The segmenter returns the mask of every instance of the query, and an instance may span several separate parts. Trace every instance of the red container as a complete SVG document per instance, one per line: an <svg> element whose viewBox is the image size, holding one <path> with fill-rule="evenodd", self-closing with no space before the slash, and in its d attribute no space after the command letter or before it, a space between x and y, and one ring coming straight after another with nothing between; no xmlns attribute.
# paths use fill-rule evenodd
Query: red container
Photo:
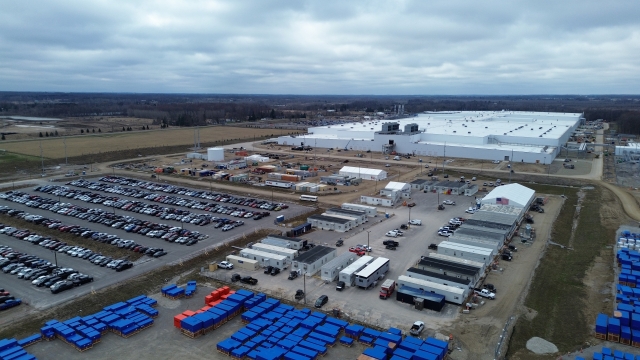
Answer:
<svg viewBox="0 0 640 360"><path fill-rule="evenodd" d="M189 310L187 310L185 311L181 314L186 316L184 317L190 317L196 314L194 313L196 312Z"/></svg>
<svg viewBox="0 0 640 360"><path fill-rule="evenodd" d="M205 311L209 310L211 307L212 306L205 306L203 307L199 310Z"/></svg>
<svg viewBox="0 0 640 360"><path fill-rule="evenodd" d="M206 296L205 297L205 304L207 304L211 302L216 301L214 300L212 295L208 295Z"/></svg>
<svg viewBox="0 0 640 360"><path fill-rule="evenodd" d="M174 327L178 328L179 330L181 327L181 321L187 317L186 315L180 314L181 315L176 315L174 318Z"/></svg>

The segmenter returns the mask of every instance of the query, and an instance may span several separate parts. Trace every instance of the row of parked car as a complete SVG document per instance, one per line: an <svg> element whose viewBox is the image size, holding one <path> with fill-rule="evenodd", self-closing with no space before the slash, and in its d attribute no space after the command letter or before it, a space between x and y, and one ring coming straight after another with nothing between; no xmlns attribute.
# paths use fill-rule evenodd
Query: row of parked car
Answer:
<svg viewBox="0 0 640 360"><path fill-rule="evenodd" d="M438 229L438 235L448 237L454 234L454 231L458 229L466 219L460 217L456 217L449 220L449 222Z"/></svg>
<svg viewBox="0 0 640 360"><path fill-rule="evenodd" d="M104 266L114 261L112 268L117 271L122 271L130 268L134 265L131 262L123 260L116 260L108 256L104 256L84 247L68 245L66 242L53 238L39 235L28 230L21 230L13 227L0 224L0 234L4 234L37 245L41 246L49 250L90 261L95 265ZM161 250L149 249L151 250L145 250L147 255L154 256L156 252Z"/></svg>
<svg viewBox="0 0 640 360"><path fill-rule="evenodd" d="M159 191L170 194L178 195L182 195L224 203L233 204L246 207L271 211L279 211L288 208L288 205L281 203L277 204L262 200L251 198L240 197L222 193L216 193L205 191L190 189L167 184L161 184L116 176L105 176L98 181L112 183L124 186L130 186L137 187L144 190L155 191ZM190 206L196 206L195 208L207 207L214 204L201 201L197 204L195 203ZM176 203L185 201L185 207L189 203L189 199L180 198L172 199L171 197L170 202L176 201ZM127 189L124 191L131 191L131 189Z"/></svg>
<svg viewBox="0 0 640 360"><path fill-rule="evenodd" d="M81 273L71 268L60 268L53 264L36 256L18 252L7 246L0 246L0 267L5 274L16 275L17 278L29 281L35 286L40 287L49 287L51 292L55 294L93 281L93 277Z"/></svg>
<svg viewBox="0 0 640 360"><path fill-rule="evenodd" d="M17 306L21 304L21 299L17 299L13 296L11 296L10 292L6 291L4 288L0 288L0 311L8 309Z"/></svg>
<svg viewBox="0 0 640 360"><path fill-rule="evenodd" d="M0 197L13 202L24 204L30 207L48 210L56 213L62 215L75 217L90 222L99 223L117 229L121 228L128 232L138 233L149 237L160 238L170 242L192 245L203 239L209 237L197 231L192 231L178 227L174 227L164 224L155 223L150 221L144 221L130 216L122 215L118 215L99 208L88 209L68 203L62 203L55 200L16 191L16 192L9 191L5 193L0 194Z"/></svg>

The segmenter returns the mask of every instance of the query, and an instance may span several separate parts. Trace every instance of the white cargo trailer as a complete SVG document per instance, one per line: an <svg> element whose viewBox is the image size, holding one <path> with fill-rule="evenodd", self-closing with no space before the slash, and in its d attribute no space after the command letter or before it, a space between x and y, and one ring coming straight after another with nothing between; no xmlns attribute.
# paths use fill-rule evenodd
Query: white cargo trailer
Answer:
<svg viewBox="0 0 640 360"><path fill-rule="evenodd" d="M465 301L469 294L470 289L463 289L456 287L439 284L431 281L401 275L398 279L397 283L400 291L405 285L411 288L420 290L426 293L435 293L444 296L446 301L452 303L459 305Z"/></svg>
<svg viewBox="0 0 640 360"><path fill-rule="evenodd" d="M344 203L340 207L347 210L364 211L368 216L373 217L377 215L377 208L373 206L361 205L362 204Z"/></svg>
<svg viewBox="0 0 640 360"><path fill-rule="evenodd" d="M260 243L257 243L252 245L252 249L265 252L282 255L287 257L290 262L298 255L298 251L293 249L289 249L281 247Z"/></svg>
<svg viewBox="0 0 640 360"><path fill-rule="evenodd" d="M345 282L345 286L354 286L355 282L355 274L367 266L371 262L375 259L370 256L364 255L351 264L341 271L339 273L339 281Z"/></svg>
<svg viewBox="0 0 640 360"><path fill-rule="evenodd" d="M249 249L245 248L245 249L240 250L240 256L249 259L255 260L259 262L262 267L272 266L280 269L281 270L286 269L290 263L286 256L281 255L257 250Z"/></svg>
<svg viewBox="0 0 640 360"><path fill-rule="evenodd" d="M448 241L443 241L438 246L438 253L441 254L457 257L474 261L482 262L486 265L490 264L493 260L494 254L491 249L455 243Z"/></svg>
<svg viewBox="0 0 640 360"><path fill-rule="evenodd" d="M389 266L390 260L383 257L379 257L372 262L360 271L355 274L356 281L356 285L361 288L367 289L377 284L377 281L383 278L389 270Z"/></svg>

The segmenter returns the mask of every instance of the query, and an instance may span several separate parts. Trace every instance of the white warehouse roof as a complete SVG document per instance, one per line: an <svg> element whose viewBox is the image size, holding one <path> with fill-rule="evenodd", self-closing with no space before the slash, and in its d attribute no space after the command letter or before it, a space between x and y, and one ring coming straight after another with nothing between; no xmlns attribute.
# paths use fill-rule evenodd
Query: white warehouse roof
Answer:
<svg viewBox="0 0 640 360"><path fill-rule="evenodd" d="M509 205L524 208L535 195L535 191L519 184L516 183L500 186L494 189L481 200L481 204L490 204Z"/></svg>
<svg viewBox="0 0 640 360"><path fill-rule="evenodd" d="M384 174L386 178L386 171L380 169L366 168L347 166L342 167L339 172L342 176L343 171L345 173L352 173L366 175L380 176Z"/></svg>
<svg viewBox="0 0 640 360"><path fill-rule="evenodd" d="M407 183L397 182L391 181L386 185L384 189L389 190L398 190L396 191L410 190L411 186Z"/></svg>

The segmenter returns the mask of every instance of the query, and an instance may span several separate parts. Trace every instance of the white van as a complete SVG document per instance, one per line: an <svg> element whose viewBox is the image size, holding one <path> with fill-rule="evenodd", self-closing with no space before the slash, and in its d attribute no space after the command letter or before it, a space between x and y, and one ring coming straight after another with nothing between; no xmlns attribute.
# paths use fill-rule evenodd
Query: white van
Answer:
<svg viewBox="0 0 640 360"><path fill-rule="evenodd" d="M400 156L396 156L392 159L397 161L401 160L401 157Z"/></svg>

